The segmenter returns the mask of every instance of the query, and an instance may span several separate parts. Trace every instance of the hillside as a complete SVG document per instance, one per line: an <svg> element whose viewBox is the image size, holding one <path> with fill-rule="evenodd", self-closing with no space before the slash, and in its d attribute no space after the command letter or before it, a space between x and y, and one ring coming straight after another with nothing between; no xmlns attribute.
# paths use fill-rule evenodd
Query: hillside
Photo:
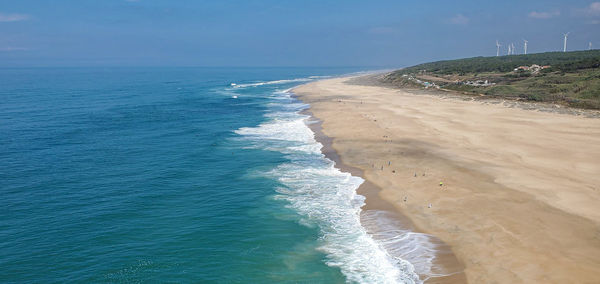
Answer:
<svg viewBox="0 0 600 284"><path fill-rule="evenodd" d="M600 109L600 49L590 51L558 52L492 57L479 57L455 60L450 60L421 64L392 72L383 78L384 82L400 86L435 88L457 91L469 95L479 95L483 97L499 97L511 99L546 102L581 108Z"/></svg>

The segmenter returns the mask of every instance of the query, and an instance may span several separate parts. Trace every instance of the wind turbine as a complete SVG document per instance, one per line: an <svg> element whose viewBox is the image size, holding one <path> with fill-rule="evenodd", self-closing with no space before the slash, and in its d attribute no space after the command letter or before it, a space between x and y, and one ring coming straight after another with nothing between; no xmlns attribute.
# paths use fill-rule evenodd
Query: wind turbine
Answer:
<svg viewBox="0 0 600 284"><path fill-rule="evenodd" d="M515 55L515 48L514 43L511 43L512 48L511 49L513 55Z"/></svg>
<svg viewBox="0 0 600 284"><path fill-rule="evenodd" d="M500 46L501 46L498 41L499 40L496 40L497 52L497 56L496 54L497 58L499 56Z"/></svg>
<svg viewBox="0 0 600 284"><path fill-rule="evenodd" d="M524 54L527 55L527 47L528 41L524 39L523 38L524 44Z"/></svg>
<svg viewBox="0 0 600 284"><path fill-rule="evenodd" d="M592 50L592 42L589 42L589 50Z"/></svg>
<svg viewBox="0 0 600 284"><path fill-rule="evenodd" d="M511 45L510 44L506 45L508 46L508 50L507 55L511 55Z"/></svg>
<svg viewBox="0 0 600 284"><path fill-rule="evenodd" d="M568 36L570 33L571 32L566 32L568 33L564 34L564 43L563 52L566 52L567 48L567 40Z"/></svg>

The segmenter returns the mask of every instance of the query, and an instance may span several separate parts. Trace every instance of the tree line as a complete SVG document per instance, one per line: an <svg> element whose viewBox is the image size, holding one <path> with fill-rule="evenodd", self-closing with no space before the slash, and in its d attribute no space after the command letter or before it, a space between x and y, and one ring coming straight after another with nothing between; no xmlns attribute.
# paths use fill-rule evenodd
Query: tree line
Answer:
<svg viewBox="0 0 600 284"><path fill-rule="evenodd" d="M529 66L535 64L542 66L549 65L550 68L543 71L550 72L556 71L566 73L571 72L575 72L582 69L600 68L600 50L591 50L589 51L557 52L551 52L523 55L514 55L494 57L478 57L454 60L447 60L421 64L395 71L395 75L410 74L416 74L424 71L430 73L445 75L450 74L458 74L462 75L466 74L490 72L500 72L504 73L513 71L516 67L523 66Z"/></svg>

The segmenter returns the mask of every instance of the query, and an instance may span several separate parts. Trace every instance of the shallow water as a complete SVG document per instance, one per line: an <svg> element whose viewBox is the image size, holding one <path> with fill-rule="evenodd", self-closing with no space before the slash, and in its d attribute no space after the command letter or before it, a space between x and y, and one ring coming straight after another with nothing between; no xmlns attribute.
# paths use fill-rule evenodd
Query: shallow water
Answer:
<svg viewBox="0 0 600 284"><path fill-rule="evenodd" d="M5 204L0 215L0 281L5 282L138 282L161 281L186 282L316 282L329 283L352 282L375 283L418 282L413 264L392 255L361 226L359 216L363 198L355 193L362 179L339 171L320 152L320 145L306 124L306 117L298 112L308 107L292 98L287 90L296 85L327 76L357 71L350 69L277 68L68 68L0 69L0 145L0 190Z"/></svg>

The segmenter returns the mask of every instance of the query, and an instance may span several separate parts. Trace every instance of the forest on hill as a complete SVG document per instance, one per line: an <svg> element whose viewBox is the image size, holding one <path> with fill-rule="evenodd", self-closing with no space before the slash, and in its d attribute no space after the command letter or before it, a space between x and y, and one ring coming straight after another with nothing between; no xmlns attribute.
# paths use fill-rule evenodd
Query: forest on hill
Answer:
<svg viewBox="0 0 600 284"><path fill-rule="evenodd" d="M455 91L467 95L477 95L483 97L500 98L552 103L579 108L600 109L600 50L559 52L491 57L477 57L464 59L440 61L421 64L391 72L382 78L383 82L402 87L432 87Z"/></svg>

